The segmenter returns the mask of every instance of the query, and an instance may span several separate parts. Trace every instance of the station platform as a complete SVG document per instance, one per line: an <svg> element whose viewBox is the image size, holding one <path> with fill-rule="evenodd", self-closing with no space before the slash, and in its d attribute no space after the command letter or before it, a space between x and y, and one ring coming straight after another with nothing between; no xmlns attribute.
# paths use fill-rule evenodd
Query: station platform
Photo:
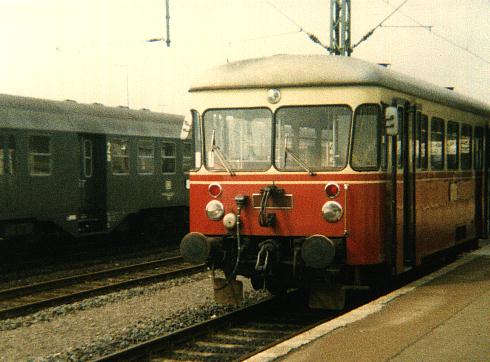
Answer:
<svg viewBox="0 0 490 362"><path fill-rule="evenodd" d="M454 263L374 301L280 344L249 359L249 361L269 361L273 360L298 361L425 361L490 361L490 242L481 240L479 249L463 256Z"/></svg>

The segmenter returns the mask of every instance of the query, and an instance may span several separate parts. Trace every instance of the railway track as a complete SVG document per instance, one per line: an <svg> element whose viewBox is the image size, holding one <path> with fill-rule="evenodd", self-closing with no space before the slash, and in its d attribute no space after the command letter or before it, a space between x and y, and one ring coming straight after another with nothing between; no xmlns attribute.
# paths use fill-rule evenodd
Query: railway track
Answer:
<svg viewBox="0 0 490 362"><path fill-rule="evenodd" d="M43 248L38 247L30 250L16 253L3 246L0 247L0 282L8 281L11 274L19 275L23 276L24 274L28 277L38 269L45 269L48 264L51 269L62 268L66 265L68 260L70 265L75 263L91 265L101 261L107 262L119 259L146 257L159 253L163 254L170 253L174 250L176 251L175 255L178 255L178 248L174 245L177 245L174 239L163 240L160 247L150 243L126 243L119 241L115 242L104 239L96 239L96 241L88 241L83 244L71 244L67 246L51 245L47 245Z"/></svg>
<svg viewBox="0 0 490 362"><path fill-rule="evenodd" d="M76 301L89 297L136 286L170 279L191 274L205 270L205 265L191 266L184 262L182 258L179 256L101 271L62 278L15 288L0 290L0 319L10 318L32 313L44 308Z"/></svg>
<svg viewBox="0 0 490 362"><path fill-rule="evenodd" d="M271 298L228 314L196 325L168 335L163 336L101 358L96 361L173 361L232 361L241 360L257 353L335 317L334 313L323 311L313 311L306 308L304 301L296 291L286 296Z"/></svg>

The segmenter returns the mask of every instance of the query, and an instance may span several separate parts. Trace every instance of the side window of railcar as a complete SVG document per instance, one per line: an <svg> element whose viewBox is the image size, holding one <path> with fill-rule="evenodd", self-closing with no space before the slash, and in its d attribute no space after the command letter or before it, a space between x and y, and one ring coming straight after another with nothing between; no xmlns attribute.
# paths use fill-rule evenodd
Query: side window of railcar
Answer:
<svg viewBox="0 0 490 362"><path fill-rule="evenodd" d="M380 123L379 118L380 114L378 105L369 105L365 104L358 107L355 112L353 134L351 165L353 169L358 169L367 170L365 169L376 170L379 168L379 151L380 145L379 141L380 129Z"/></svg>
<svg viewBox="0 0 490 362"><path fill-rule="evenodd" d="M182 143L183 161L183 171L185 172L190 170L193 166L193 161L192 146L191 142L184 142Z"/></svg>
<svg viewBox="0 0 490 362"><path fill-rule="evenodd" d="M138 174L149 175L153 174L154 170L154 141L150 139L141 139L137 141Z"/></svg>
<svg viewBox="0 0 490 362"><path fill-rule="evenodd" d="M458 154L459 156L459 124L455 122L448 121L447 126L447 144L446 148L447 164L447 169L458 169L459 163Z"/></svg>
<svg viewBox="0 0 490 362"><path fill-rule="evenodd" d="M174 142L170 142L164 141L162 143L161 141L162 155L162 173L174 173L176 168L176 146Z"/></svg>
<svg viewBox="0 0 490 362"><path fill-rule="evenodd" d="M431 120L431 133L430 148L431 170L440 170L444 169L444 132L444 120L434 117Z"/></svg>
<svg viewBox="0 0 490 362"><path fill-rule="evenodd" d="M404 108L400 107L398 107L398 125L397 146L397 166L399 169L403 168L403 147L404 143L402 142L403 140L404 126L404 119L405 115Z"/></svg>
<svg viewBox="0 0 490 362"><path fill-rule="evenodd" d="M387 159L388 155L388 137L386 134L386 127L381 127L380 149L380 161L382 170L386 170L388 165Z"/></svg>
<svg viewBox="0 0 490 362"><path fill-rule="evenodd" d="M51 160L51 138L48 136L37 135L29 136L28 144L29 150L28 164L30 175L37 176L47 176L51 174L51 167L52 169Z"/></svg>
<svg viewBox="0 0 490 362"><path fill-rule="evenodd" d="M416 126L416 146L415 150L416 154L416 165L417 169L426 170L428 167L428 116L417 111Z"/></svg>
<svg viewBox="0 0 490 362"><path fill-rule="evenodd" d="M461 158L461 169L466 170L471 169L472 165L472 127L469 125L463 124L461 128L460 150Z"/></svg>
<svg viewBox="0 0 490 362"><path fill-rule="evenodd" d="M117 175L129 175L129 141L126 139L111 139L108 143L108 159L111 163L112 174Z"/></svg>
<svg viewBox="0 0 490 362"><path fill-rule="evenodd" d="M194 141L194 165L197 169L201 167L202 161L201 149L202 143L201 136L200 117L198 112L194 110L191 111L192 117L193 127L191 131Z"/></svg>
<svg viewBox="0 0 490 362"><path fill-rule="evenodd" d="M474 148L475 158L474 165L475 169L480 170L482 169L483 165L483 128L479 127L475 127L475 139Z"/></svg>

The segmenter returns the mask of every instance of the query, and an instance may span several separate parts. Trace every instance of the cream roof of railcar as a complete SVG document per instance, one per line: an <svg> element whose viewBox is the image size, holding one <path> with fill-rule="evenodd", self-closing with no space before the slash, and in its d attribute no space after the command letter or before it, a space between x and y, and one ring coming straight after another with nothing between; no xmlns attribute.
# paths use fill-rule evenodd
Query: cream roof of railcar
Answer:
<svg viewBox="0 0 490 362"><path fill-rule="evenodd" d="M206 90L295 87L314 86L350 86L354 85L371 86L379 86L415 96L438 103L451 106L482 115L490 116L490 106L486 104L439 86L393 71L382 66L351 57L324 55L277 55L269 57L244 60L230 63L214 68L197 80L190 88L190 92Z"/></svg>

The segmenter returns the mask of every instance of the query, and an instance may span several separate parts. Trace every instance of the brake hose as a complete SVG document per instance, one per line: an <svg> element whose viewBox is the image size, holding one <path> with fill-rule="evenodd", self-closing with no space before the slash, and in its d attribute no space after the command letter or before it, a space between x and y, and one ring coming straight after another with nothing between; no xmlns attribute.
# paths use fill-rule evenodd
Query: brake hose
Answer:
<svg viewBox="0 0 490 362"><path fill-rule="evenodd" d="M241 208L239 205L237 208L237 221L236 226L237 248L237 254L236 261L234 267L230 276L226 278L225 284L217 288L215 286L214 290L219 290L223 289L228 286L231 282L236 276L236 272L240 261L241 248L240 233L240 220ZM212 268L213 275L213 279L214 277L214 265L213 263L213 270Z"/></svg>
<svg viewBox="0 0 490 362"><path fill-rule="evenodd" d="M259 220L259 224L262 226L268 226L269 222L269 220L267 220L266 207L267 204L272 192L272 190L270 187L266 187L263 194L262 195L260 207Z"/></svg>

